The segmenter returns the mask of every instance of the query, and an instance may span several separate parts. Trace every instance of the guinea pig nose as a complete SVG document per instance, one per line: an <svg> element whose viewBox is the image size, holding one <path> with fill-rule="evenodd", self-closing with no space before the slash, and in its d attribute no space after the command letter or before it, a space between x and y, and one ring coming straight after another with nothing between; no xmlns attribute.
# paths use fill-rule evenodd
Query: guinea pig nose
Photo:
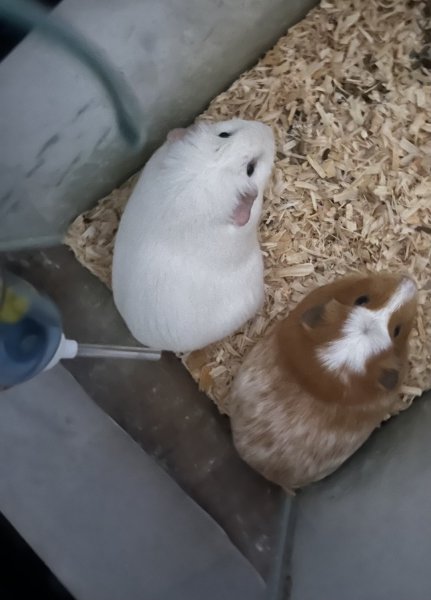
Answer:
<svg viewBox="0 0 431 600"><path fill-rule="evenodd" d="M401 281L401 285L409 296L413 296L415 295L417 291L417 287L416 283L413 278L408 275L404 275Z"/></svg>

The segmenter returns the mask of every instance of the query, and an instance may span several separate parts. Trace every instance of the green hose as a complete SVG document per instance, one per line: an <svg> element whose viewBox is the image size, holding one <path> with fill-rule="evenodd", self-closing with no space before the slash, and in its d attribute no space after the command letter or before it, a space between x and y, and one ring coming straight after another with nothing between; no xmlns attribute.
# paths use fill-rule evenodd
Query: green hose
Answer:
<svg viewBox="0 0 431 600"><path fill-rule="evenodd" d="M144 143L141 125L143 121L139 104L135 96L120 74L110 67L101 55L100 51L66 23L64 23L56 16L48 16L48 11L30 0L0 0L0 16L8 20L26 31L36 28L44 35L62 46L80 60L98 79L104 88L113 106L119 130L128 144L139 147Z"/></svg>

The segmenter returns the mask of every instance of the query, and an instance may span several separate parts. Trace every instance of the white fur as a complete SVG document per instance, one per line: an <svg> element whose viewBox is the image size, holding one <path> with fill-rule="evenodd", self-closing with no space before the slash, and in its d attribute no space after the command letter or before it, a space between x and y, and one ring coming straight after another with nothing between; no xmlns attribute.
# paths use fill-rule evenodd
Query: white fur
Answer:
<svg viewBox="0 0 431 600"><path fill-rule="evenodd" d="M354 307L343 327L341 338L329 343L318 350L318 356L323 366L333 372L341 372L345 369L353 373L364 373L367 362L374 356L388 349L391 344L391 337L387 327L391 316L405 304L414 297L416 290L415 284L411 279L406 277L402 281L393 295L385 306L378 310L371 310L363 306Z"/></svg>
<svg viewBox="0 0 431 600"><path fill-rule="evenodd" d="M261 212L264 187L270 174L274 157L274 140L270 128L260 123L236 119L222 123L201 123L168 141L154 154L145 167L124 212L116 239L113 262L113 292L116 305L133 335L142 343L156 348L175 351L189 351L203 347L232 333L256 313L264 298L262 257L257 238L257 227ZM232 218L240 193L246 193L254 187L258 192L248 223L241 227L234 224ZM250 177L246 176L247 163L257 158L255 173ZM230 138L217 137L221 131L233 132Z"/></svg>

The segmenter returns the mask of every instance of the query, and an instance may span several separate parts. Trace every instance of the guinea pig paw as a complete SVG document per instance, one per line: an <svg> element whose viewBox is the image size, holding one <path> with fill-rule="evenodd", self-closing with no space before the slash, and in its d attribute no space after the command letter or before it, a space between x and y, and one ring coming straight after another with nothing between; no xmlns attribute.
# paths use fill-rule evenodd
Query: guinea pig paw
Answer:
<svg viewBox="0 0 431 600"><path fill-rule="evenodd" d="M402 398L398 397L392 404L390 408L390 416L394 416L408 409L411 405L413 401L411 398L409 401L406 401Z"/></svg>

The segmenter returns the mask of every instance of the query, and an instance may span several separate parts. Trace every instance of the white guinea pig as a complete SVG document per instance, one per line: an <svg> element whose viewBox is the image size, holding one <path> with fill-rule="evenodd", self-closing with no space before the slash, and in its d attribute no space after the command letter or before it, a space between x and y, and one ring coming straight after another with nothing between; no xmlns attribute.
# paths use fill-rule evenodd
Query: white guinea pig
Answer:
<svg viewBox="0 0 431 600"><path fill-rule="evenodd" d="M258 122L235 119L218 123L200 122L186 129L172 130L165 142L148 161L129 200L119 226L114 250L112 287L116 306L135 338L144 344L155 348L180 352L196 350L231 334L257 312L264 300L263 262L257 236L257 226L261 215L263 191L271 172L275 151L273 133L268 126Z"/></svg>

